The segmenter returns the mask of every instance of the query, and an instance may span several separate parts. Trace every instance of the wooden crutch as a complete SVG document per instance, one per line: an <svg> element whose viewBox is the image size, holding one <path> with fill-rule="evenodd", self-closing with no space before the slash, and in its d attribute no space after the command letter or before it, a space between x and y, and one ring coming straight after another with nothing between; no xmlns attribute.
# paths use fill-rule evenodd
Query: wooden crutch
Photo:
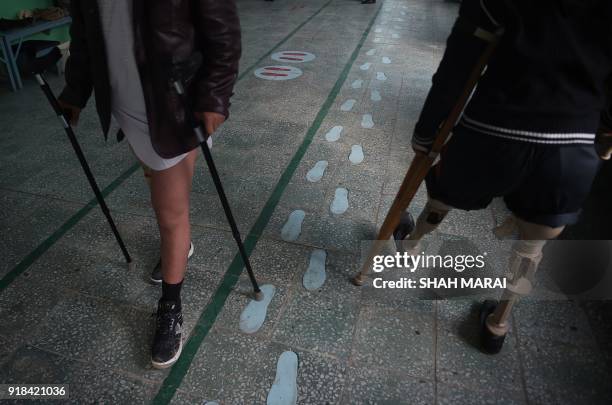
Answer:
<svg viewBox="0 0 612 405"><path fill-rule="evenodd" d="M462 113L466 104L483 73L498 44L503 30L493 34L476 27L475 36L489 42L474 68L462 93L449 115L440 127L436 136L431 150L428 154L418 153L414 157L391 207L379 231L377 238L370 249L367 257L363 264L359 273L351 281L357 286L362 286L371 267L374 257L378 255L399 224L403 213L408 207L447 140L451 132Z"/></svg>

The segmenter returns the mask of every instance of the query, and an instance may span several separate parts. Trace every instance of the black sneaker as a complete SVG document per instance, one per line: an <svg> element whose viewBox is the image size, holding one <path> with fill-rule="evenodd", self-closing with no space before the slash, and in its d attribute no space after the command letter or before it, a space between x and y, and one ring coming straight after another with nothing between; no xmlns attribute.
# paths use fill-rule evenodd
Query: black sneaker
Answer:
<svg viewBox="0 0 612 405"><path fill-rule="evenodd" d="M161 369L168 368L178 360L182 350L182 330L183 318L181 309L176 302L170 301L163 301L159 300L156 321L156 328L154 340L152 348L152 356L151 360L154 368Z"/></svg>
<svg viewBox="0 0 612 405"><path fill-rule="evenodd" d="M376 0L362 0L361 3L362 4L375 4L376 2Z"/></svg>
<svg viewBox="0 0 612 405"><path fill-rule="evenodd" d="M154 268L152 272L150 277L150 281L155 284L161 284L162 282L161 265L161 259L160 259ZM190 248L188 255L188 258L192 257L192 256L194 252L194 246L192 242L191 241Z"/></svg>

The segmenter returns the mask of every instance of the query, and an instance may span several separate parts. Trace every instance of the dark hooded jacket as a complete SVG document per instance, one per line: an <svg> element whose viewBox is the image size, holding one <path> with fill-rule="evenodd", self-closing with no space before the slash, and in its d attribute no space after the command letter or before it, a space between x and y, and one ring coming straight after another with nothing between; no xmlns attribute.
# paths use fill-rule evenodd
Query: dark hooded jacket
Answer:
<svg viewBox="0 0 612 405"><path fill-rule="evenodd" d="M228 117L231 96L237 77L241 48L240 24L234 0L133 0L135 54L144 93L150 134L154 149L164 158L175 157L194 148L198 145L190 127L185 123L185 112L171 84L169 66L188 60L197 52L204 56L201 68L187 85L188 100L194 111L216 112ZM66 86L60 98L63 102L83 108L94 90L97 110L104 133L107 138L111 117L111 93L103 35L97 0L71 0L72 17L70 54L66 68Z"/></svg>

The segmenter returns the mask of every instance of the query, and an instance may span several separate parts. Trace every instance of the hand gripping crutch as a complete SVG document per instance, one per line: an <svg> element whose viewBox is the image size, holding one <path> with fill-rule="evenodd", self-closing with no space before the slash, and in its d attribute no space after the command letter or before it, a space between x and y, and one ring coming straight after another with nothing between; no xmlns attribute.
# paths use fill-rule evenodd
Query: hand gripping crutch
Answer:
<svg viewBox="0 0 612 405"><path fill-rule="evenodd" d="M403 214L408 207L448 138L463 110L471 94L483 73L493 52L497 46L501 33L491 34L477 28L473 35L488 41L488 45L472 71L461 95L448 116L439 129L429 154L417 153L406 174L398 192L373 244L370 248L367 256L359 272L352 280L353 284L360 286L364 284L365 278L369 272L374 259L382 250L387 241L400 223Z"/></svg>
<svg viewBox="0 0 612 405"><path fill-rule="evenodd" d="M133 268L133 262L115 224L101 192L87 162L73 130L58 101L44 77L42 72L48 67L54 65L60 58L61 54L58 48L54 48L50 54L41 59L32 59L29 64L28 68L34 75L47 99L61 122L91 187L100 206L108 222L125 258L129 268Z"/></svg>
<svg viewBox="0 0 612 405"><path fill-rule="evenodd" d="M257 282L233 215L208 145L206 141L210 134L206 134L200 123L196 120L193 112L189 107L185 94L184 82L189 76L193 76L201 64L201 54L195 54L192 59L182 64L173 65L171 74L172 78L172 83L183 105L187 122L193 129L201 148L218 194L225 214L230 226L232 233L237 245L243 262L245 266L254 291L254 297L256 301L261 301L264 297Z"/></svg>

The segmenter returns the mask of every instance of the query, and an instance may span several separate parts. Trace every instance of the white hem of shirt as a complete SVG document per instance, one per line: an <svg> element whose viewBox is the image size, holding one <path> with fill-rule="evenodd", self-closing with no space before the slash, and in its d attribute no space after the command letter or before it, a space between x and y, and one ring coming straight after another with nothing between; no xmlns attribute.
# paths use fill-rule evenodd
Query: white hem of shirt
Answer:
<svg viewBox="0 0 612 405"><path fill-rule="evenodd" d="M595 134L581 133L561 133L539 132L510 129L487 124L470 118L464 114L460 122L460 125L478 132L485 134L519 141L544 144L557 144L561 145L572 144L593 144L595 139Z"/></svg>

